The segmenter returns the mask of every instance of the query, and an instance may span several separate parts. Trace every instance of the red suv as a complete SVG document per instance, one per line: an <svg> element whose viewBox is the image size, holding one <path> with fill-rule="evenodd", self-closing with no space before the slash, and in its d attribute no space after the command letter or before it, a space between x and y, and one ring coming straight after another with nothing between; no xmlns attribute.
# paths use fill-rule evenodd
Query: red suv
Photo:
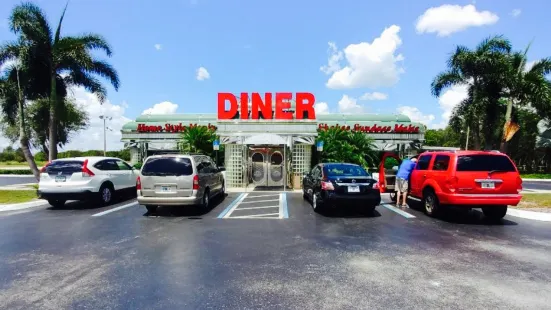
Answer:
<svg viewBox="0 0 551 310"><path fill-rule="evenodd" d="M437 215L443 205L449 205L468 208L481 208L485 216L492 219L502 219L506 214L508 205L517 206L521 199L522 181L515 165L506 154L494 151L439 151L421 153L410 178L410 199L422 201L425 212L431 216Z"/></svg>

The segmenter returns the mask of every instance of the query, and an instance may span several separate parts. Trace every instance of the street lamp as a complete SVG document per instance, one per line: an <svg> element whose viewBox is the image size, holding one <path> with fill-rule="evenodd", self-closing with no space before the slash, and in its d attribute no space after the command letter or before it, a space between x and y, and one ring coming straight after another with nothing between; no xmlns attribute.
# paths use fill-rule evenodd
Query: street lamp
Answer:
<svg viewBox="0 0 551 310"><path fill-rule="evenodd" d="M111 116L101 115L98 117L103 120L103 127L104 137L103 135L104 141L104 156L106 156L106 131L107 129L112 130L111 128L106 127L106 120L112 120L112 118Z"/></svg>

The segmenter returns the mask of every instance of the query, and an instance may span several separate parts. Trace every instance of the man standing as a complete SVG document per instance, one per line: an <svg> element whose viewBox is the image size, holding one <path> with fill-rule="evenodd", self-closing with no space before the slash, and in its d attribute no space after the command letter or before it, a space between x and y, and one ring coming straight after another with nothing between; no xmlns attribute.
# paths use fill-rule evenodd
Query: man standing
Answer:
<svg viewBox="0 0 551 310"><path fill-rule="evenodd" d="M400 199L401 193L403 197L402 206L407 208L408 207L406 203L408 188L408 182L411 174L416 164L417 160L415 157L411 159L404 159L402 162L396 175L396 184L397 200L396 202L397 206L400 206Z"/></svg>

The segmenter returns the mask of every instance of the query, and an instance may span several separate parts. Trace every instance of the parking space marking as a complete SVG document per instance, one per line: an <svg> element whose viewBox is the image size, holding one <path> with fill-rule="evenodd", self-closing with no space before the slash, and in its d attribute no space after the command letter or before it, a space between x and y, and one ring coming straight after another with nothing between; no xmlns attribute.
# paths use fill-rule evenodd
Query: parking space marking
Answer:
<svg viewBox="0 0 551 310"><path fill-rule="evenodd" d="M381 206L385 207L385 208L403 216L406 218L415 218L415 216L391 205L387 204L381 204Z"/></svg>
<svg viewBox="0 0 551 310"><path fill-rule="evenodd" d="M239 216L234 216L230 218L241 218L245 219L246 218L265 218L274 219L278 219L280 218L275 216L279 216L279 213L272 213L268 214L259 214L255 215Z"/></svg>
<svg viewBox="0 0 551 310"><path fill-rule="evenodd" d="M280 210L280 218L287 218L289 217L288 212L287 199L287 194L285 193L280 193L280 206L279 204Z"/></svg>
<svg viewBox="0 0 551 310"><path fill-rule="evenodd" d="M279 205L275 206L267 206L255 207L251 207L239 208L239 210L252 210L257 209L274 208L279 208Z"/></svg>
<svg viewBox="0 0 551 310"><path fill-rule="evenodd" d="M226 215L230 215L233 210L248 194L246 193L241 193L236 199L229 204L223 212L219 214L218 218L226 218Z"/></svg>
<svg viewBox="0 0 551 310"><path fill-rule="evenodd" d="M258 203L261 202L272 202L279 201L279 199L275 199L271 200L259 200L251 201L241 202L240 204ZM251 198L250 196L249 198Z"/></svg>
<svg viewBox="0 0 551 310"><path fill-rule="evenodd" d="M132 206L138 205L138 203L139 202L135 201L134 202L123 205L118 207L101 212L91 215L94 217L102 216L107 214L121 210Z"/></svg>
<svg viewBox="0 0 551 310"><path fill-rule="evenodd" d="M279 196L279 195L277 192L276 194L272 194L260 195L249 196L248 195L249 199L262 197L270 197Z"/></svg>

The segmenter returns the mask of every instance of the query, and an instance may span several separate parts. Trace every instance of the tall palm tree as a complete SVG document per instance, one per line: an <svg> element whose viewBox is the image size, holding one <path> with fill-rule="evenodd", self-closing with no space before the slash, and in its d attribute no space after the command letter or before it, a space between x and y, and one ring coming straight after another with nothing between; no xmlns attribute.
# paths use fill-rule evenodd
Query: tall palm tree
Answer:
<svg viewBox="0 0 551 310"><path fill-rule="evenodd" d="M95 58L92 54L93 49L103 51L109 58L112 54L111 48L102 36L94 34L87 34L79 36L61 36L61 28L67 5L64 9L54 34L41 8L31 3L23 3L14 8L9 20L11 30L19 37L19 41L25 42L29 48L25 50L26 56L21 58L17 51L21 51L21 46L16 42L9 42L0 49L0 62L2 57L24 59L33 75L31 80L33 95L37 97L48 97L50 109L49 118L49 156L50 160L56 159L58 142L57 132L58 120L58 106L65 97L69 86L80 86L97 95L100 102L105 101L107 91L95 75L106 78L117 91L120 84L118 75L114 68L106 62Z"/></svg>
<svg viewBox="0 0 551 310"><path fill-rule="evenodd" d="M550 115L551 105L551 83L546 77L551 71L551 58L545 58L535 62L531 68L526 68L527 62L527 54L531 45L529 45L523 52L515 52L511 54L507 63L507 83L505 91L505 95L507 98L507 106L505 118L504 134L511 119L512 113L514 105L523 106L530 104L543 115ZM506 152L507 144L503 136L500 147L502 152Z"/></svg>
<svg viewBox="0 0 551 310"><path fill-rule="evenodd" d="M434 96L439 97L444 89L452 86L461 85L468 85L470 101L465 103L471 103L478 106L477 110L483 112L484 118L480 123L483 128L475 128L475 130L483 130L486 149L492 147L493 137L493 133L492 128L495 128L497 120L496 114L499 106L499 100L502 90L504 71L504 67L507 57L511 50L511 45L509 41L501 36L494 36L484 40L473 50L463 46L458 46L455 51L448 60L448 70L436 76L431 85L431 91ZM466 115L466 124L477 123L474 118L474 115L481 115L476 113L470 113Z"/></svg>
<svg viewBox="0 0 551 310"><path fill-rule="evenodd" d="M0 77L0 103L4 116L4 120L8 126L18 126L19 143L24 156L34 176L39 180L39 172L33 156L30 150L30 145L28 133L28 129L25 122L25 116L26 102L24 88L28 86L25 82L30 78L27 71L20 61L16 61L15 64L11 65L3 76ZM2 59L0 54L0 65L5 64L7 59Z"/></svg>

